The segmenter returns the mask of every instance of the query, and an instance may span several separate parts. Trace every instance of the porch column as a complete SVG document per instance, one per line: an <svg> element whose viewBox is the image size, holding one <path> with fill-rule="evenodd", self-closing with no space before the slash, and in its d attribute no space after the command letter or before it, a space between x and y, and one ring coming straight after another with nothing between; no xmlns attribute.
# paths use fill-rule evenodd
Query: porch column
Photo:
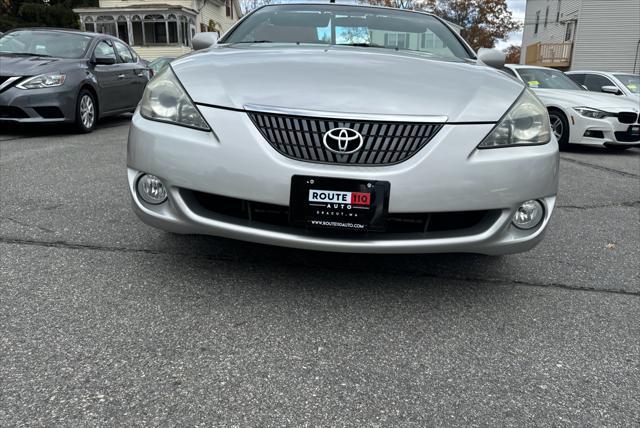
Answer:
<svg viewBox="0 0 640 428"><path fill-rule="evenodd" d="M165 22L166 40L166 44L169 45L170 43L169 32L168 21L167 19L169 18L165 18Z"/></svg>
<svg viewBox="0 0 640 428"><path fill-rule="evenodd" d="M178 45L181 45L182 34L182 15L176 15L177 19L176 23L177 37Z"/></svg>
<svg viewBox="0 0 640 428"><path fill-rule="evenodd" d="M126 16L127 27L127 31L129 44L130 46L134 46L133 33L131 20L131 16L129 15Z"/></svg>

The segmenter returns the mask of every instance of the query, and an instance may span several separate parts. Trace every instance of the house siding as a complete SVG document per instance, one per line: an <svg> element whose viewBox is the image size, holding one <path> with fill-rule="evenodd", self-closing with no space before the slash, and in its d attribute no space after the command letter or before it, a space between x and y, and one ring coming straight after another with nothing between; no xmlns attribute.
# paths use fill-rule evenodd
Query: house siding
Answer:
<svg viewBox="0 0 640 428"><path fill-rule="evenodd" d="M526 4L525 21L520 60L521 64L525 64L526 52L527 47L535 43L561 43L565 42L565 36L568 22L575 22L579 15L581 4L581 0L528 0ZM534 34L535 28L536 12L540 12L540 17L538 33ZM546 29L544 25L546 7L549 6L549 18ZM556 21L558 7L560 12L559 21ZM574 33L572 36L572 41L575 37L575 23L574 25Z"/></svg>
<svg viewBox="0 0 640 428"><path fill-rule="evenodd" d="M220 26L222 34L229 30L234 23L238 20L236 16L237 12L234 8L234 19L233 20L226 16L226 9L224 3L222 3L208 1L204 6L200 12L200 22L208 26L209 20L212 20Z"/></svg>
<svg viewBox="0 0 640 428"><path fill-rule="evenodd" d="M638 47L640 40L640 0L605 0L603 1L584 1L580 12L574 47L574 54L570 70L591 69L605 71L619 71L631 73L640 73L640 61Z"/></svg>

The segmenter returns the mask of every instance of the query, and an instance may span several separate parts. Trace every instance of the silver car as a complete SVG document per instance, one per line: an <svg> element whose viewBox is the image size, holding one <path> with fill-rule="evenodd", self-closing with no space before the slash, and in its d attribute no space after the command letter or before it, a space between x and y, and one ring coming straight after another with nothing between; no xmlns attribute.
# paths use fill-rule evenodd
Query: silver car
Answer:
<svg viewBox="0 0 640 428"><path fill-rule="evenodd" d="M474 252L495 255L529 250L541 240L554 208L558 184L558 145L550 130L547 110L524 84L485 64L502 67L505 57L490 50L477 55L443 20L429 14L376 7L332 4L291 4L263 6L241 20L218 43L172 62L150 82L132 121L128 144L128 180L135 212L147 224L178 234L206 234L280 246L327 251L383 253ZM194 47L205 45L211 34L194 37Z"/></svg>

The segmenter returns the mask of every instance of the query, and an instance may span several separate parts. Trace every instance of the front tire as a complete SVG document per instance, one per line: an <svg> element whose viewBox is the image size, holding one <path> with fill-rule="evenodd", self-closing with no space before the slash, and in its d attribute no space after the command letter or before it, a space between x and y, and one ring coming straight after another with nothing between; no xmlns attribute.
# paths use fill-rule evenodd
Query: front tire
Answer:
<svg viewBox="0 0 640 428"><path fill-rule="evenodd" d="M559 148L561 150L567 150L569 147L569 126L568 121L565 115L558 110L552 109L549 112L550 122L552 130L558 142Z"/></svg>
<svg viewBox="0 0 640 428"><path fill-rule="evenodd" d="M78 132L83 133L91 133L95 128L97 120L97 114L96 101L93 95L88 90L82 89L79 94L76 107L76 115L75 126Z"/></svg>

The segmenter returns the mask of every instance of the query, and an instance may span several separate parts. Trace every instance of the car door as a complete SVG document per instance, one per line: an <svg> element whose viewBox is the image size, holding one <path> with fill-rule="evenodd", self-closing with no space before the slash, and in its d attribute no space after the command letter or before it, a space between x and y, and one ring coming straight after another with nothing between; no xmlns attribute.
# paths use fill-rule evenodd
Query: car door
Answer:
<svg viewBox="0 0 640 428"><path fill-rule="evenodd" d="M117 76L121 79L121 83L125 89L121 99L121 108L135 108L140 100L142 96L147 80L147 73L145 68L131 52L127 45L119 41L113 40L116 52L120 60L119 68L121 73Z"/></svg>
<svg viewBox="0 0 640 428"><path fill-rule="evenodd" d="M119 73L117 59L113 46L108 39L102 39L95 45L93 56L93 72L96 78L98 85L98 100L101 114L110 112L118 109L118 99L117 88L119 84L118 75Z"/></svg>

